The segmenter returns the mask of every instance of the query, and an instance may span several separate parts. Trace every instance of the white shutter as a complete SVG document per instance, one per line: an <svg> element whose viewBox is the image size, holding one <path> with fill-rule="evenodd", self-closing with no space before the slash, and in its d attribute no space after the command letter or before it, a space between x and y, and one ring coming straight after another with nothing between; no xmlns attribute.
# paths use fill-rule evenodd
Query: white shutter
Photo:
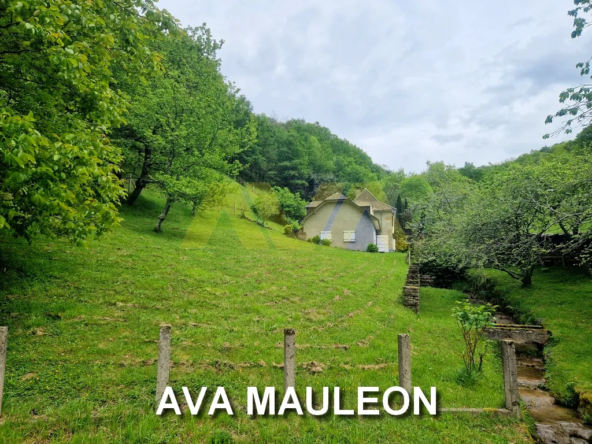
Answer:
<svg viewBox="0 0 592 444"><path fill-rule="evenodd" d="M343 234L343 242L354 242L356 241L355 232L356 231L344 231Z"/></svg>
<svg viewBox="0 0 592 444"><path fill-rule="evenodd" d="M321 235L320 236L321 240L328 239L328 240L332 240L332 236L331 231L321 231Z"/></svg>

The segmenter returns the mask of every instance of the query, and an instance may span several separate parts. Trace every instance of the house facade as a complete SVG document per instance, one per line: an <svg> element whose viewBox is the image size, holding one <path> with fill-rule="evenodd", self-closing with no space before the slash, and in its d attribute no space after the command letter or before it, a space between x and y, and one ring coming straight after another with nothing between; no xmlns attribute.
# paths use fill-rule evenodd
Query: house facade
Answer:
<svg viewBox="0 0 592 444"><path fill-rule="evenodd" d="M377 245L380 252L389 252L395 250L395 241L393 237L396 217L396 210L389 205L379 201L365 188L353 201L340 194L336 193L321 201L312 201L306 207L307 213L301 222L303 226L304 237L308 239L318 235L322 239L330 239L333 246L353 250L366 251L367 246L372 243Z"/></svg>

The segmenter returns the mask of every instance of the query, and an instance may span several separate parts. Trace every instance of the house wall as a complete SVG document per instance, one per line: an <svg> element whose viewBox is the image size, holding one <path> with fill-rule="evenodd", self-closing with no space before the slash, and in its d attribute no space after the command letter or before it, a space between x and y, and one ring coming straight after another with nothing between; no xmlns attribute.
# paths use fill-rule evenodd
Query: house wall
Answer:
<svg viewBox="0 0 592 444"><path fill-rule="evenodd" d="M368 244L376 242L375 236L376 232L372 219L367 215L348 203L342 202L327 202L319 208L304 223L304 230L307 238L311 238L316 235L320 236L322 231L331 231L332 239L332 246L354 250L365 251ZM356 231L356 241L343 243L343 231Z"/></svg>
<svg viewBox="0 0 592 444"><path fill-rule="evenodd" d="M394 230L394 213L391 211L377 211L373 214L380 220L380 226L381 228L379 234L382 235L389 235L389 250L395 250L395 243L393 238Z"/></svg>

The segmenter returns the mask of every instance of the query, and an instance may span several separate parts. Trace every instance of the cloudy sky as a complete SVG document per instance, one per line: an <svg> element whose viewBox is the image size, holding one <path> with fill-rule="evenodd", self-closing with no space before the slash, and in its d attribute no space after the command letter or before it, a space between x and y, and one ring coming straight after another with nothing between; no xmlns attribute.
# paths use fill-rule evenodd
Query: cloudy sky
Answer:
<svg viewBox="0 0 592 444"><path fill-rule="evenodd" d="M226 41L220 53L224 75L237 84L252 103L255 111L282 119L301 118L311 122L317 121L337 135L354 143L370 154L375 162L396 169L402 167L409 171L421 171L427 160L441 160L461 167L467 161L478 165L499 162L561 140L544 141L541 136L554 128L544 125L545 117L559 108L558 95L564 88L579 84L582 80L574 64L590 57L592 32L571 40L572 20L567 14L574 0L499 0L492 2L457 0L241 0L160 0L159 6L171 12L185 25L197 26L206 23L216 38Z"/></svg>

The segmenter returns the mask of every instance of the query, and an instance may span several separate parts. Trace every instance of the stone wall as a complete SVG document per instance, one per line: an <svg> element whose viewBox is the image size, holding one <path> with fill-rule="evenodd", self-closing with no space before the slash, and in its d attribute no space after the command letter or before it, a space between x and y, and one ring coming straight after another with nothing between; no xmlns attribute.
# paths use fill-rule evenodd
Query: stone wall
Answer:
<svg viewBox="0 0 592 444"><path fill-rule="evenodd" d="M406 284L403 290L403 305L412 309L417 313L419 313L420 301L420 282L419 265L410 265L407 277Z"/></svg>

